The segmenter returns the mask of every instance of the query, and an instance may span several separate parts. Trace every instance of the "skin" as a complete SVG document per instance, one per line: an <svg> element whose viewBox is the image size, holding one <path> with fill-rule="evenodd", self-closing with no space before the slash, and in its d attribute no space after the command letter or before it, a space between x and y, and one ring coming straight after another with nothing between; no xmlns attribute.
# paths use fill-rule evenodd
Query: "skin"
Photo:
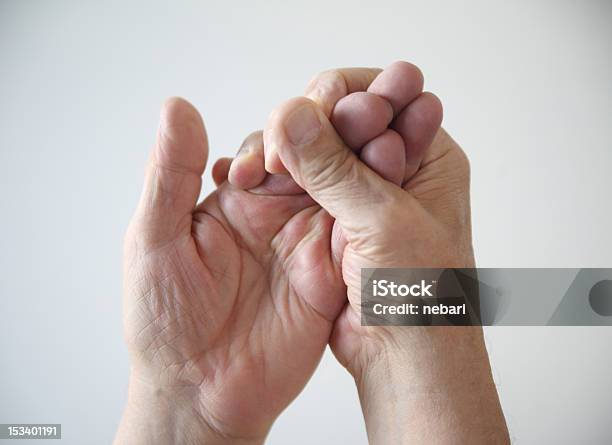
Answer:
<svg viewBox="0 0 612 445"><path fill-rule="evenodd" d="M155 406L174 405L168 399L178 392L195 426L184 432L172 426L160 443L190 443L184 435L198 437L204 434L208 443L262 442L274 420L303 387L313 372L329 339L334 321L343 306L342 293L343 283L337 279L339 272L331 258L329 242L333 221L329 215L313 205L312 199L299 188L283 185L289 178L272 178L247 193L226 182L196 206L208 149L203 124L196 110L184 100L172 99L164 106L158 138L147 172L143 196L125 240L125 333L132 359L131 400L116 443L157 443L138 434L147 411L138 412L142 397L152 399ZM284 190L283 195L270 193L280 187ZM339 298L328 298L327 289Z"/></svg>
<svg viewBox="0 0 612 445"><path fill-rule="evenodd" d="M272 115L263 136L256 132L247 139L235 160L218 160L211 173L219 187L196 207L208 150L204 126L196 110L184 100L172 99L164 106L157 143L150 158L142 199L125 239L125 332L132 359L129 399L115 443L262 443L273 421L307 383L329 339L337 357L356 378L370 438L375 443L398 443L397 437L418 439L428 422L398 422L405 414L427 413L428 392L413 405L387 402L379 388L380 379L395 380L404 388L423 382L404 378L420 374L418 347L438 338L450 358L449 332L401 332L360 327L356 313L358 269L382 265L462 265L473 264L469 234L469 206L462 152L439 127L442 112L436 97L422 92L422 82L411 64L400 64L387 70L353 69L326 72L312 80L306 96L281 105ZM312 105L321 126L314 139L298 147L287 141L287 126L296 109ZM474 366L475 374L492 381L479 331L470 330L460 334L459 344L467 344L457 362L465 363L465 353L473 353L483 365ZM437 384L448 389L447 405L474 409L469 398L459 404L463 393L440 377L443 370L458 369L447 359L440 361ZM359 121L365 128L346 145L342 140ZM423 254L428 247L447 254L433 262ZM498 401L494 388L483 392L483 400ZM501 416L498 402L481 405ZM411 425L412 434L396 426ZM397 219L390 227L383 217ZM446 432L457 434L453 422ZM499 420L491 428L502 432ZM435 246L422 242L435 238ZM427 147L437 133L432 150ZM397 420L388 426L389 415Z"/></svg>
<svg viewBox="0 0 612 445"><path fill-rule="evenodd" d="M429 95L422 94L403 107L396 101L393 105L395 116L390 126L401 135L406 151L404 178L400 185L386 180L366 165L343 140L340 129L336 129L318 104L306 98L297 98L284 103L274 112L265 129L266 155L277 156L294 179L318 204L332 215L342 235L342 278L347 287L348 304L336 321L330 343L336 356L356 379L370 441L375 444L400 443L509 443L508 433L492 378L481 327L365 327L360 324L360 272L362 268L385 267L474 267L469 204L469 163L463 151L441 128L431 136L422 128L438 128L439 117ZM292 125L295 120L302 121L303 139ZM386 85L372 83L379 95Z"/></svg>

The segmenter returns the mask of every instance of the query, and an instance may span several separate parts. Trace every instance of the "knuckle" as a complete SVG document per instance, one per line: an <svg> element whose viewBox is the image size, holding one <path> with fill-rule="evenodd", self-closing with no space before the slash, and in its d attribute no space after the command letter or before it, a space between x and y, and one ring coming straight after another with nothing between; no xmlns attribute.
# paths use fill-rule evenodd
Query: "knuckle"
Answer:
<svg viewBox="0 0 612 445"><path fill-rule="evenodd" d="M307 179L307 186L309 190L320 192L330 189L335 189L343 182L351 182L355 181L358 174L356 162L351 152L345 149L339 149L335 150L323 150L311 164L309 170L305 175Z"/></svg>
<svg viewBox="0 0 612 445"><path fill-rule="evenodd" d="M324 107L328 115L337 101L348 94L348 89L345 77L340 70L332 69L320 73L311 80L306 90L306 96L314 100Z"/></svg>
<svg viewBox="0 0 612 445"><path fill-rule="evenodd" d="M252 151L260 146L263 147L263 130L259 130L251 133L244 139L242 143L237 152L237 154L245 153Z"/></svg>
<svg viewBox="0 0 612 445"><path fill-rule="evenodd" d="M329 69L331 70L326 70L319 73L314 77L313 77L309 83L309 90L314 90L323 86L327 88L333 87L337 89L346 89L346 83L344 77L340 71L336 69Z"/></svg>

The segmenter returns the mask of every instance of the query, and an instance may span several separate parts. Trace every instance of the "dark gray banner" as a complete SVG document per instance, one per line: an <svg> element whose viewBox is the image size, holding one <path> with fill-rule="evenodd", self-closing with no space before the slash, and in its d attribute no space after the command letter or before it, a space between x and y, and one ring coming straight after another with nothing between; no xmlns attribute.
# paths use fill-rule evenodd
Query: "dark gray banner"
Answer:
<svg viewBox="0 0 612 445"><path fill-rule="evenodd" d="M456 325L554 326L612 326L612 269L508 269L479 268L474 269L362 269L361 318L362 325L377 326L389 325L402 326Z"/></svg>

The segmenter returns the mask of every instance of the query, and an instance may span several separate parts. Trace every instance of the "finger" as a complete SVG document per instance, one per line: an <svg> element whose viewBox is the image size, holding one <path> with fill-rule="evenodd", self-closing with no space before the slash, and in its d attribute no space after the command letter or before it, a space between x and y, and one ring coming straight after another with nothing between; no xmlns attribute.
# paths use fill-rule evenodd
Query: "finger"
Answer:
<svg viewBox="0 0 612 445"><path fill-rule="evenodd" d="M237 156L231 164L229 176L229 182L234 185L243 190L248 190L252 193L266 195L292 195L303 194L304 192L289 175L275 175L267 174L264 167L263 131L260 130L253 133L246 138L238 152Z"/></svg>
<svg viewBox="0 0 612 445"><path fill-rule="evenodd" d="M230 168L228 176L228 181L233 185L244 190L248 190L257 186L263 182L267 174L264 168L263 132L261 130L252 133L244 140Z"/></svg>
<svg viewBox="0 0 612 445"><path fill-rule="evenodd" d="M401 187L404 177L406 163L405 156L406 151L401 136L393 130L388 129L381 135L375 138L364 146L360 154L360 159L369 167L385 179Z"/></svg>
<svg viewBox="0 0 612 445"><path fill-rule="evenodd" d="M425 152L422 162L422 166L428 164L440 159L451 151L458 150L463 151L457 142L440 126L431 144Z"/></svg>
<svg viewBox="0 0 612 445"><path fill-rule="evenodd" d="M306 89L305 96L312 100L320 106L326 116L329 118L334 107L339 100L351 93L366 90L381 71L379 68L340 68L326 71L319 74L312 79Z"/></svg>
<svg viewBox="0 0 612 445"><path fill-rule="evenodd" d="M304 190L296 183L290 175L267 175L263 182L256 187L249 190L250 193L265 195L286 196L304 194Z"/></svg>
<svg viewBox="0 0 612 445"><path fill-rule="evenodd" d="M219 159L215 162L212 168L212 176L216 186L219 186L228 179L229 172L233 159L233 158L224 157Z"/></svg>
<svg viewBox="0 0 612 445"><path fill-rule="evenodd" d="M202 175L208 158L208 144L204 124L197 110L186 100L179 98L171 98L166 101L162 109L156 145L152 151L146 173L144 186L136 216L136 221L140 226L140 232L152 242L169 240L190 229L192 212L200 193Z"/></svg>
<svg viewBox="0 0 612 445"><path fill-rule="evenodd" d="M382 215L386 213L377 211L383 206L396 202L400 195L406 195L401 189L392 185L362 163L342 141L325 115L314 102L303 97L293 99L280 106L271 116L264 133L264 143L274 148L297 183L338 221L347 237L371 230L372 224Z"/></svg>
<svg viewBox="0 0 612 445"><path fill-rule="evenodd" d="M342 232L340 225L336 222L334 222L331 235L331 243L330 241L331 249L332 259L334 263L339 270L342 270L342 264L344 256L345 250L348 244L348 242L346 238Z"/></svg>
<svg viewBox="0 0 612 445"><path fill-rule="evenodd" d="M391 122L393 118L393 110L388 101L377 95L365 92L355 92L344 97L338 101L331 115L331 121L334 127L340 136L348 146L354 150L359 150L369 141L382 134Z"/></svg>
<svg viewBox="0 0 612 445"><path fill-rule="evenodd" d="M392 128L398 132L404 141L406 149L406 165L403 182L408 181L416 172L419 168L424 155L427 149L431 144L441 124L443 115L443 111L441 102L434 94L426 92L421 94L402 111L392 123Z"/></svg>
<svg viewBox="0 0 612 445"><path fill-rule="evenodd" d="M313 78L309 83L305 91L305 96L312 100L320 106L326 116L330 117L333 109L337 102L343 97L351 93L359 91L365 91L372 82L381 71L379 68L340 68L322 72ZM269 173L278 174L286 174L287 170L280 160L278 154L266 151L265 156L265 168ZM271 150L267 146L265 150Z"/></svg>
<svg viewBox="0 0 612 445"><path fill-rule="evenodd" d="M393 63L383 71L373 80L367 90L370 93L375 94L387 100L391 105L396 115L422 92L424 81L423 75L419 68L408 62L399 61Z"/></svg>

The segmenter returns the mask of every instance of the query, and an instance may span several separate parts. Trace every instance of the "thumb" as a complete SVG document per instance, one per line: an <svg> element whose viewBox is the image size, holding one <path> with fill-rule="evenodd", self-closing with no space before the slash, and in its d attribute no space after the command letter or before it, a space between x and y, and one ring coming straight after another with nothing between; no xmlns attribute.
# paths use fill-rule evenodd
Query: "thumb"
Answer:
<svg viewBox="0 0 612 445"><path fill-rule="evenodd" d="M177 238L181 233L189 233L191 225L191 216L201 189L201 177L208 157L208 143L202 119L194 106L182 98L169 98L162 107L156 143L151 153L146 171L143 192L133 222L136 236L148 245L162 244Z"/></svg>
<svg viewBox="0 0 612 445"><path fill-rule="evenodd" d="M405 200L407 194L398 187L385 180L361 162L349 147L345 145L326 116L314 102L304 97L289 100L277 108L271 115L264 131L265 154L278 153L283 164L298 184L316 201L336 219L347 236L355 235L367 228L371 229L398 199Z"/></svg>

